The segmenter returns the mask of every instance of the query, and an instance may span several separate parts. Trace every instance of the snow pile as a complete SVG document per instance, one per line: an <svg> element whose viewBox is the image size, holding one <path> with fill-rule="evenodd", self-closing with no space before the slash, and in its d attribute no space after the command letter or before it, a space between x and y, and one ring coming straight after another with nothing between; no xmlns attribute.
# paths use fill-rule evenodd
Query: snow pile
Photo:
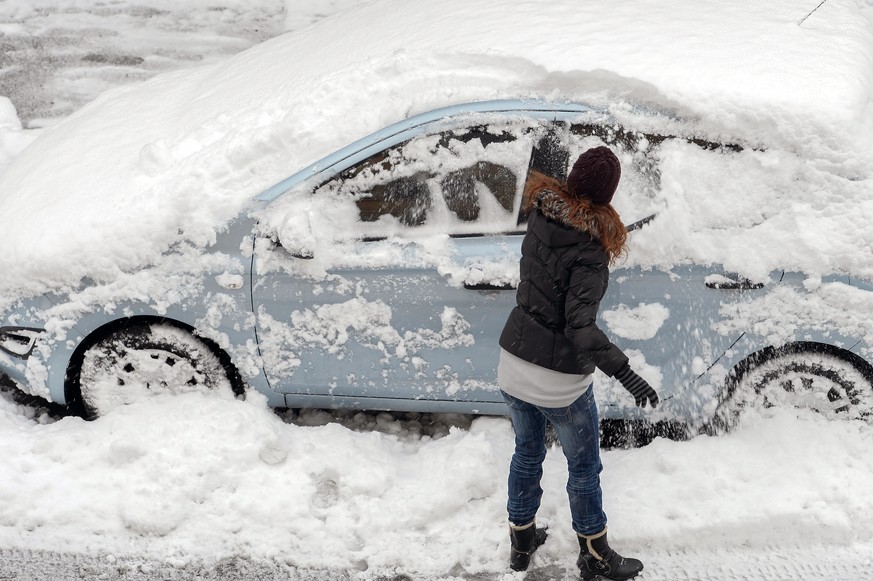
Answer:
<svg viewBox="0 0 873 581"><path fill-rule="evenodd" d="M645 19L634 2L556 2L520 4L509 10L498 0L475 3L379 0L345 9L342 13L253 48L223 62L158 76L142 84L113 90L40 136L0 178L0 229L4 251L0 259L6 296L32 293L52 284L75 284L84 276L103 281L156 261L163 251L182 238L202 247L214 241L217 228L241 211L258 192L349 142L410 115L450 103L497 98L535 97L612 104L620 118L630 102L660 108L680 118L688 134L743 143L748 149L733 159L675 145L661 151L664 216L631 253L639 263L666 267L685 260L722 262L756 276L783 264L820 273L847 271L873 278L869 257L873 232L860 216L869 215L870 133L873 128L873 32L863 9L853 2L828 2L801 25L802 12L789 0L752 6L740 1L713 6L682 0L646 6ZM756 263L748 267L742 257L756 251ZM674 130L664 117L660 129Z"/></svg>
<svg viewBox="0 0 873 581"><path fill-rule="evenodd" d="M636 307L632 308L622 305L615 309L603 311L602 316L610 331L619 337L630 339L650 339L656 336L658 332L669 317L669 310L664 306L658 303L650 304L641 303Z"/></svg>
<svg viewBox="0 0 873 581"><path fill-rule="evenodd" d="M644 265L661 264L664 257L701 264L721 264L728 272L735 272L757 281L765 281L771 271L785 269L819 277L837 273L850 275L854 278L873 279L873 229L867 217L873 215L873 184L868 167L848 174L833 169L825 160L804 158L791 151L775 149L719 155L685 144L668 144L661 151L661 197L665 205L657 220L634 235L630 262Z"/></svg>
<svg viewBox="0 0 873 581"><path fill-rule="evenodd" d="M16 409L0 398L0 474L0 495L6 507L0 516L0 546L69 551L102 555L133 555L180 563L201 559L209 561L242 554L305 568L347 570L353 579L377 579L397 570L414 577L502 573L509 550L505 519L506 476L514 438L506 418L479 418L462 430L449 426L431 436L417 424L377 416L363 433L311 416L286 424L255 395L244 402L187 394L130 405L91 423L72 418L44 425L22 417ZM688 442L658 440L643 449L606 451L604 455L604 500L614 544L644 559L656 579L672 554L692 548L703 556L699 567L718 566L718 551L746 551L776 544L803 550L854 547L857 554L869 554L873 544L873 498L861 492L873 486L873 432L862 422L828 422L814 415L775 412L769 417L749 416L736 432L720 438L700 437ZM571 572L577 550L565 493L566 463L559 448L551 448L545 464L544 503L538 518L551 526L551 537L535 558L536 566L554 565Z"/></svg>

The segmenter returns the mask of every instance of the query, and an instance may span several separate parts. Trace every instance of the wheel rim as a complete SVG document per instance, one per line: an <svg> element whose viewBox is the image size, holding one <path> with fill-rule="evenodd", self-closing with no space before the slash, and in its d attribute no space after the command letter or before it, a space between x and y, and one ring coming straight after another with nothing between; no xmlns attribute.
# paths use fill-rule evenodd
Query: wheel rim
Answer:
<svg viewBox="0 0 873 581"><path fill-rule="evenodd" d="M98 343L84 354L80 376L80 387L85 408L91 417L103 415L119 407L156 396L209 391L226 394L232 398L232 391L226 374L219 360L205 344L186 331L167 325L140 325L116 334Z"/></svg>
<svg viewBox="0 0 873 581"><path fill-rule="evenodd" d="M733 395L723 405L723 411L729 410L736 415L746 409L796 408L809 409L833 419L870 419L873 415L873 389L868 378L850 362L830 354L804 351L795 353L783 353L745 371L736 384Z"/></svg>

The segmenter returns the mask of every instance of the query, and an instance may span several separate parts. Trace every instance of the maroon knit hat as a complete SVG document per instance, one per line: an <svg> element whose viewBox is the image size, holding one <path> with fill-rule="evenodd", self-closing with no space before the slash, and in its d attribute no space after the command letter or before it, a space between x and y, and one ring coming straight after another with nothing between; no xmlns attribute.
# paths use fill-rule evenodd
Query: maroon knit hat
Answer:
<svg viewBox="0 0 873 581"><path fill-rule="evenodd" d="M621 172L620 162L613 152L605 146L599 146L583 152L574 164L567 179L567 186L570 194L575 197L589 199L593 204L606 205L610 203L620 180Z"/></svg>

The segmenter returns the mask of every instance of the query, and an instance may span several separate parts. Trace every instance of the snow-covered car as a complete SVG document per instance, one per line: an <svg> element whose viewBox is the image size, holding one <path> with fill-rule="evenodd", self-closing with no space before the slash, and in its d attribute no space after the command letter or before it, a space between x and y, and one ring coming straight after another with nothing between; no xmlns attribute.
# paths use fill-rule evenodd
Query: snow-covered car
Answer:
<svg viewBox="0 0 873 581"><path fill-rule="evenodd" d="M520 208L523 185L531 167L561 177L581 150L603 142L617 151L625 167L621 189L632 233L659 218L659 152L666 147L683 148L721 164L743 151L741 146L626 130L608 111L581 104L497 100L456 106L409 118L334 153L262 192L243 214L231 221L198 260L207 267L186 274L185 252L170 249L154 270L144 297L105 304L98 298L107 285L89 285L65 295L45 295L19 303L7 313L0 334L0 366L20 388L97 415L151 393L209 389L241 393L247 385L267 395L271 405L285 407L349 407L402 410L502 413L504 404L496 387L497 339L512 305L525 218ZM710 419L740 379L754 371L754 388L766 401L787 400L853 416L869 414L871 366L855 353L869 348L861 336L842 335L819 325L840 315L823 311L796 325L792 341L775 342L755 324L744 325L757 303L783 303L810 282L803 275L778 270L754 282L715 267L689 264L662 271L631 265L618 266L602 309L602 325L630 355L635 367L659 390L663 403L656 418L690 423ZM607 378L600 378L603 417L627 419L643 417L625 393ZM819 282L851 297L872 289L836 279Z"/></svg>
<svg viewBox="0 0 873 581"><path fill-rule="evenodd" d="M38 137L0 177L0 371L22 390L95 416L148 394L208 389L228 395L256 389L276 407L343 407L498 414L505 410L496 385L497 337L513 304L523 223L520 196L531 167L560 176L581 150L604 143L619 154L624 172L614 203L632 231L629 257L614 268L599 324L628 355L634 368L659 391L662 403L655 412L638 410L618 383L599 375L596 382L602 417L703 424L748 405L799 404L852 418L871 415L873 329L862 315L873 311L868 232L857 221L869 206L869 168L855 138L837 129L852 124L834 112L863 85L852 80L866 63L864 50L826 51L812 72L834 83L821 83L816 98L824 113L812 112L799 81L786 74L783 89L761 97L753 82L727 86L731 79L701 67L695 83L658 69L639 51L630 59L599 56L634 79L598 72L559 34L505 37L482 32L501 29L502 11L474 6L448 30L436 7L420 2L397 6L392 18L427 23L409 29L395 25L385 37L356 27L355 13L251 49L224 63L162 75L140 85L111 92ZM583 30L585 16L542 5L542 19ZM814 40L789 37L805 49Z"/></svg>

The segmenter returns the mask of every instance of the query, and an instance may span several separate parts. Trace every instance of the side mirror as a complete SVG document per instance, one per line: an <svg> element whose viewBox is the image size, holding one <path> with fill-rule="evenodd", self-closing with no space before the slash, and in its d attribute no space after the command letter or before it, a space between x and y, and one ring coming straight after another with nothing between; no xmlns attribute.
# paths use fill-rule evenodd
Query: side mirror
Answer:
<svg viewBox="0 0 873 581"><path fill-rule="evenodd" d="M302 207L299 212L289 212L281 224L278 234L280 244L291 256L301 259L314 259L316 243L311 224L310 213Z"/></svg>

